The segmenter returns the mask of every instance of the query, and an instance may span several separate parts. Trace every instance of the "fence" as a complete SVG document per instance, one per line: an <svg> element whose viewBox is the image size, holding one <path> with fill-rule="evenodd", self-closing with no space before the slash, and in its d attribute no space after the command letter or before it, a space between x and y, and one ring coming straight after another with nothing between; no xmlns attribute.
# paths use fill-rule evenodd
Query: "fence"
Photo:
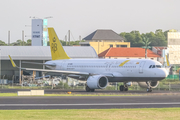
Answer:
<svg viewBox="0 0 180 120"><path fill-rule="evenodd" d="M51 86L53 85L43 86L23 86L14 84L12 85L13 84L5 85L0 85L0 89L52 89L69 90L85 90L85 84L80 84L73 86L71 85L70 87L67 83L63 83L61 82L57 85L55 85ZM153 88L153 90L157 90L162 91L160 90L171 91L180 91L180 81L178 80L162 80L164 81L160 81L158 86L156 87L158 88ZM119 86L123 84L124 83L117 83L117 85L114 83L110 84L104 89L102 90L119 90ZM134 82L132 86L129 86L129 90L136 91L143 90L141 91L146 91L146 88L142 88L137 84L139 83Z"/></svg>
<svg viewBox="0 0 180 120"><path fill-rule="evenodd" d="M37 82L33 82L34 81L30 80L31 82L25 81L24 79L23 83L22 81L23 85L21 85L17 83L12 82L12 80L11 79L8 85L3 84L5 83L4 82L0 84L0 89L35 89L60 89L64 90L68 89L81 90L85 90L85 80L84 82L75 80L58 78L55 80L51 79L49 77L46 81L42 80L34 80ZM175 91L180 91L180 86L179 75L170 75L164 80L160 81L158 87L153 89L154 90L168 90L172 91L177 90ZM123 84L122 82L120 83L111 83L103 90L119 90L119 86ZM129 90L144 90L147 88L142 88L135 82L134 81L133 86L129 86ZM52 80L53 80L54 84L53 86L52 84Z"/></svg>
<svg viewBox="0 0 180 120"><path fill-rule="evenodd" d="M179 75L168 75L166 78L166 80L179 80Z"/></svg>

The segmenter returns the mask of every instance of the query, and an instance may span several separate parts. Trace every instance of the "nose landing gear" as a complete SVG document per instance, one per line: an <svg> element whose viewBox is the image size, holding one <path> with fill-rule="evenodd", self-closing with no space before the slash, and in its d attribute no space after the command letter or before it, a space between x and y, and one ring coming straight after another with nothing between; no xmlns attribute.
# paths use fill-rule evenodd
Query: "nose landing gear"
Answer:
<svg viewBox="0 0 180 120"><path fill-rule="evenodd" d="M150 88L147 88L147 92L152 92L151 86Z"/></svg>
<svg viewBox="0 0 180 120"><path fill-rule="evenodd" d="M146 81L147 87L148 85L147 92L152 92L152 87L151 89L150 82L148 81Z"/></svg>

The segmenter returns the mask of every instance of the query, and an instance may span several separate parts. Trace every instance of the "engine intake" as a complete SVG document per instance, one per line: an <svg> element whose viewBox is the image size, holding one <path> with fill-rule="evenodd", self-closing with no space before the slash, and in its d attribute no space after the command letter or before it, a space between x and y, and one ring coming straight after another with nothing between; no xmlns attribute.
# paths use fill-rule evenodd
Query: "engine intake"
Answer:
<svg viewBox="0 0 180 120"><path fill-rule="evenodd" d="M95 76L90 76L87 80L87 86L91 89L101 89L106 88L106 87L108 83L108 78L106 76L100 75L93 75Z"/></svg>

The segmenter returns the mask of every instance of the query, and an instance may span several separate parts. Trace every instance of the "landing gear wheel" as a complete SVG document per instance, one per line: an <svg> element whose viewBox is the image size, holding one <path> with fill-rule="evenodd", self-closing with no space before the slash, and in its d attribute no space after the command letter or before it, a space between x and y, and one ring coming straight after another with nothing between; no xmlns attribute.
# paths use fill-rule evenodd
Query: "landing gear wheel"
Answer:
<svg viewBox="0 0 180 120"><path fill-rule="evenodd" d="M124 91L124 86L122 84L120 87L120 91Z"/></svg>
<svg viewBox="0 0 180 120"><path fill-rule="evenodd" d="M152 89L151 88L147 88L147 92L152 92Z"/></svg>
<svg viewBox="0 0 180 120"><path fill-rule="evenodd" d="M87 85L86 88L86 92L91 92L91 90Z"/></svg>
<svg viewBox="0 0 180 120"><path fill-rule="evenodd" d="M124 91L128 91L128 87L124 87Z"/></svg>

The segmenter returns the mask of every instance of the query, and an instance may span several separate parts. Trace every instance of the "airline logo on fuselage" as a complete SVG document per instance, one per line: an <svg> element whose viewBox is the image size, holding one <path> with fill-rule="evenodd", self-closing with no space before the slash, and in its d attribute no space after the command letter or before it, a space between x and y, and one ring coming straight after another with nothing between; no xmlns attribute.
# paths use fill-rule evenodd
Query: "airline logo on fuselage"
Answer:
<svg viewBox="0 0 180 120"><path fill-rule="evenodd" d="M57 43L54 42L56 42L56 38L54 37L52 41L53 41L52 46L51 44L52 47L51 48L54 53L55 53L56 50L57 52Z"/></svg>
<svg viewBox="0 0 180 120"><path fill-rule="evenodd" d="M118 66L122 66L126 63L130 61L131 60L127 60L123 62Z"/></svg>

